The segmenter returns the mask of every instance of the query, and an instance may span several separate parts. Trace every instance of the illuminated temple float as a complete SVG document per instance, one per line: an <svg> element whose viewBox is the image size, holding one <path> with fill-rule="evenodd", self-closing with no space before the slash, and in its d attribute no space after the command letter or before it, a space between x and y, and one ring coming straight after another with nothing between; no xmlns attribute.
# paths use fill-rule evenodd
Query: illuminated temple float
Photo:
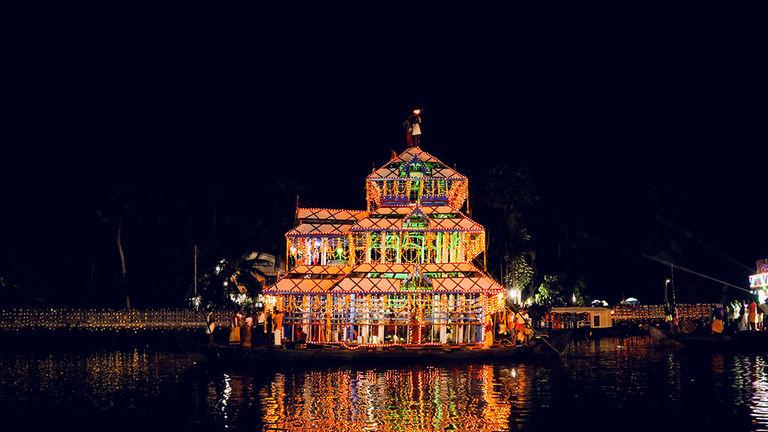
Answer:
<svg viewBox="0 0 768 432"><path fill-rule="evenodd" d="M286 234L286 274L265 291L265 305L285 312L284 326L286 339L293 340L298 328L303 328L309 342L364 346L369 345L384 345L492 344L493 324L505 310L505 289L483 270L485 257L485 230L462 211L468 200L468 179L419 147L409 147L366 178L366 210L296 208L297 225Z"/></svg>

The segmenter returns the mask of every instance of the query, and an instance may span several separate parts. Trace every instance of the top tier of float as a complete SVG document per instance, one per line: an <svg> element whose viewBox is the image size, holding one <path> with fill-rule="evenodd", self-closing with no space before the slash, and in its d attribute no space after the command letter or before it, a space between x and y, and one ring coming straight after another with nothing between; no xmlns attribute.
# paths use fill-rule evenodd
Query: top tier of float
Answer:
<svg viewBox="0 0 768 432"><path fill-rule="evenodd" d="M466 177L421 148L421 110L416 108L404 123L408 148L399 154L393 153L389 162L374 171L366 178L366 194L368 210L376 209L380 207L431 206L449 206L455 210L459 210L467 200L468 192L468 182Z"/></svg>

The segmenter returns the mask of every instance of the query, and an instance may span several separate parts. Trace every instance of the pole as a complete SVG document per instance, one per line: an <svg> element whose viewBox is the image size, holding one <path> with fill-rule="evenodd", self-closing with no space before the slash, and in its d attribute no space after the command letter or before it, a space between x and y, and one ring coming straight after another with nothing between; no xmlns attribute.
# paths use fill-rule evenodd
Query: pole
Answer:
<svg viewBox="0 0 768 432"><path fill-rule="evenodd" d="M500 268L500 274L502 286L504 286L504 287L506 291L506 286L505 279L503 257L500 256L499 258Z"/></svg>
<svg viewBox="0 0 768 432"><path fill-rule="evenodd" d="M197 297L198 295L198 262L197 264L198 256L198 250L196 245L195 243L193 252L194 260L194 266L193 264L194 270L194 283L193 281L194 296Z"/></svg>
<svg viewBox="0 0 768 432"><path fill-rule="evenodd" d="M674 266L671 260L670 261L670 266L671 278L670 276L672 287L672 308L676 307L675 285L674 278Z"/></svg>

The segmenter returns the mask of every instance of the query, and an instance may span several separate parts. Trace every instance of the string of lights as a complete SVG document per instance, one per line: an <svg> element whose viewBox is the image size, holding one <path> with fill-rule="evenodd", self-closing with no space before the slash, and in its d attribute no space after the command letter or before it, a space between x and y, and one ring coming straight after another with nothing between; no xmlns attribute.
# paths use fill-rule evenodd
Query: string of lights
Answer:
<svg viewBox="0 0 768 432"><path fill-rule="evenodd" d="M391 344L492 343L492 316L504 312L506 289L472 263L478 256L485 253L486 241L484 227L460 212L468 197L468 179L418 147L411 147L368 176L366 183L367 207L366 211L319 208L297 208L297 226L286 233L286 274L265 290L265 302L285 312L284 322L289 340L300 327L311 342L364 346L386 342Z"/></svg>
<svg viewBox="0 0 768 432"><path fill-rule="evenodd" d="M129 310L54 308L36 309L22 308L0 309L0 329L5 330L46 329L79 329L96 330L133 329L137 330L146 329L200 329L205 327L207 312L184 309L167 309ZM231 313L227 311L214 311L212 318L219 326L228 325Z"/></svg>

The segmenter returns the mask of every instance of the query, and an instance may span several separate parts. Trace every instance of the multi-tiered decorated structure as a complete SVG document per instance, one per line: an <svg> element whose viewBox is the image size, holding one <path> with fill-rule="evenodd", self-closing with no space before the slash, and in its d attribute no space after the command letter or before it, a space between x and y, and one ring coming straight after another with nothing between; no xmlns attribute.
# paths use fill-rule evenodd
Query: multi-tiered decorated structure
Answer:
<svg viewBox="0 0 768 432"><path fill-rule="evenodd" d="M329 343L390 344L487 343L492 336L491 317L504 310L505 294L503 287L484 272L485 236L484 228L461 211L468 199L468 179L419 147L410 147L367 176L366 185L367 210L296 208L297 226L286 234L286 275L266 290L266 307L285 311L284 330L288 339L292 339L300 326L311 341Z"/></svg>

